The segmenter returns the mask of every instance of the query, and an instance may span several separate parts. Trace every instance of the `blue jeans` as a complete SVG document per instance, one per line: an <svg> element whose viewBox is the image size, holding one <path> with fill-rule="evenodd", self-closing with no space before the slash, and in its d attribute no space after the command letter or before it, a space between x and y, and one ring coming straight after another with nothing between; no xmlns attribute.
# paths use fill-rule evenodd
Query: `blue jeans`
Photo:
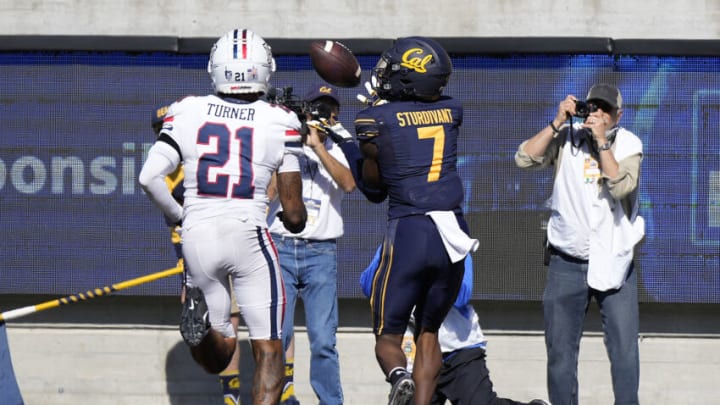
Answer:
<svg viewBox="0 0 720 405"><path fill-rule="evenodd" d="M338 324L337 277L337 247L335 241L313 241L272 235L278 250L283 276L287 302L282 332L284 348L287 349L293 335L295 305L298 296L303 300L311 354L310 367L310 382L321 405L339 405L343 403L343 395L340 378L339 357L336 348L336 332Z"/></svg>
<svg viewBox="0 0 720 405"><path fill-rule="evenodd" d="M579 346L583 330L583 325L591 298L595 297L600 310L604 335L604 341L610 362L615 405L627 405L638 404L639 374L639 351L638 347L639 317L637 282L636 273L632 264L624 286L616 290L598 291L588 287L586 280L587 264L571 262L557 255L552 255L549 264L547 282L543 297L543 302L547 356L547 379L549 399L553 405L578 405L578 381L577 377Z"/></svg>
<svg viewBox="0 0 720 405"><path fill-rule="evenodd" d="M21 405L24 403L14 373L6 330L6 326L4 322L0 322L0 398L3 404L12 405Z"/></svg>

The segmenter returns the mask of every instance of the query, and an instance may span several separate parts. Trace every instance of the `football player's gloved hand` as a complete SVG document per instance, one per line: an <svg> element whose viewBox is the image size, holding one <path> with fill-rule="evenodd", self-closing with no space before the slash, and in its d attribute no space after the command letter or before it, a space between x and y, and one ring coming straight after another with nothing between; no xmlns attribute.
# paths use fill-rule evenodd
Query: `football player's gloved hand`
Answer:
<svg viewBox="0 0 720 405"><path fill-rule="evenodd" d="M369 106L376 106L381 105L387 103L387 101L379 97L374 89L372 84L369 82L365 82L365 86L368 96L361 94L357 94L357 99L362 103ZM374 77L371 79L374 81Z"/></svg>

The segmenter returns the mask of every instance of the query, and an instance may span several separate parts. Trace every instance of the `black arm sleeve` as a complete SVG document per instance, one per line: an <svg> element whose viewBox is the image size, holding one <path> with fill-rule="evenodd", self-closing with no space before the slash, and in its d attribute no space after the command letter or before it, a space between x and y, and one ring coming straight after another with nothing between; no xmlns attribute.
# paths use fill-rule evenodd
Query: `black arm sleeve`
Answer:
<svg viewBox="0 0 720 405"><path fill-rule="evenodd" d="M358 146L355 142L344 142L339 145L347 160L353 177L356 183L357 188L361 191L370 202L377 203L383 202L387 196L387 191L383 189L382 190L371 187L365 184L362 179L362 169L363 159Z"/></svg>

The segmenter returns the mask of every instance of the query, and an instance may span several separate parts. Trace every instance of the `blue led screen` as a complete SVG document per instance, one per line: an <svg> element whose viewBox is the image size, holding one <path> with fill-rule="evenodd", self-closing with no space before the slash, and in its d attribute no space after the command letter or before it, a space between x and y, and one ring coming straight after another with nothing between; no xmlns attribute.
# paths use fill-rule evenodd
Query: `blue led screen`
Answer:
<svg viewBox="0 0 720 405"><path fill-rule="evenodd" d="M466 214L473 235L482 242L474 257L475 268L474 299L541 300L545 271L542 262L542 243L552 180L552 169L536 172L520 171L512 158L519 143L543 128L554 115L559 102L569 93L581 98L594 82L611 82L622 90L626 106L621 124L638 135L645 145L640 184L641 214L646 220L646 236L636 252L642 302L720 303L720 58L586 55L521 55L498 57L466 56L453 58L455 70L445 94L461 99L465 107L459 163L466 186ZM163 218L138 187L137 176L154 136L148 124L152 107L192 94L212 92L206 70L207 56L160 53L25 52L0 55L0 293L65 295L80 292L163 270L174 265L174 254ZM366 202L358 191L346 196L344 210L346 235L339 242L339 290L341 297L361 297L357 279L383 236L385 204L375 205ZM273 77L274 87L291 86L301 95L309 82L317 80L307 56L277 56L278 71ZM172 277L123 291L135 295L171 295L179 293L179 277ZM343 105L340 119L351 129L354 115L361 107L354 97L362 88L340 90ZM362 55L365 80L377 57Z"/></svg>

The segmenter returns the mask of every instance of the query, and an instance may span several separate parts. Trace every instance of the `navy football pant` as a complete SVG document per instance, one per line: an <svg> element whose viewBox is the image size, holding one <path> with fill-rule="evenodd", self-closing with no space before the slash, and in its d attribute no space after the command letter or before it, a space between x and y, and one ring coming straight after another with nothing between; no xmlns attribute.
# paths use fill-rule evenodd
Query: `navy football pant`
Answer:
<svg viewBox="0 0 720 405"><path fill-rule="evenodd" d="M374 333L378 335L387 334L404 334L411 312L415 306L416 330L426 329L431 332L437 331L455 300L462 281L464 270L464 261L451 263L436 226L430 217L423 215L416 215L389 220L379 267L372 282L371 305L372 309ZM463 229L467 229L467 225L461 217L457 217Z"/></svg>

